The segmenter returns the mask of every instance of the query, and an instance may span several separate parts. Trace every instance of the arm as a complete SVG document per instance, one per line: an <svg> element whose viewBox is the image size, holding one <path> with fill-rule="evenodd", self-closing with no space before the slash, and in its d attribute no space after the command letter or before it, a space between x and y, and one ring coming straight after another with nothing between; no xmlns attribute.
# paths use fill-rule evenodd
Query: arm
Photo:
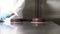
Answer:
<svg viewBox="0 0 60 34"><path fill-rule="evenodd" d="M1 14L0 16L0 20L3 20L12 16L13 15L15 14L11 11L12 12Z"/></svg>
<svg viewBox="0 0 60 34"><path fill-rule="evenodd" d="M18 10L22 10L24 8L24 3L26 2L24 0L18 0L18 2L16 3L16 5L13 7L12 11L10 11L9 13L5 13L0 16L0 20L3 20L12 16L12 15L17 15L17 12ZM20 7L21 9L19 9ZM17 9L18 9L18 10ZM17 11L16 11L17 10Z"/></svg>
<svg viewBox="0 0 60 34"><path fill-rule="evenodd" d="M14 7L13 12L16 13L14 14L18 16L17 12L20 11L22 11L25 5L25 0L18 0L15 6Z"/></svg>
<svg viewBox="0 0 60 34"><path fill-rule="evenodd" d="M25 1L26 0L18 0L15 6L14 5L15 9L22 8L24 7Z"/></svg>

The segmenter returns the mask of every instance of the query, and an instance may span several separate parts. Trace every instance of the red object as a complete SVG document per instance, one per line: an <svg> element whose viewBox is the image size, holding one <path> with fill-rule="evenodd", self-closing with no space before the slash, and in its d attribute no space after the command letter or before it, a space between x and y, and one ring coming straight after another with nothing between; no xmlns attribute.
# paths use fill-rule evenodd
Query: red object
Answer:
<svg viewBox="0 0 60 34"><path fill-rule="evenodd" d="M32 21L35 22L43 22L43 19L41 18L32 18Z"/></svg>
<svg viewBox="0 0 60 34"><path fill-rule="evenodd" d="M11 22L23 22L23 20L21 19L11 19Z"/></svg>
<svg viewBox="0 0 60 34"><path fill-rule="evenodd" d="M32 18L32 22L31 22L33 26L38 27L39 25L44 23L44 19L40 18Z"/></svg>

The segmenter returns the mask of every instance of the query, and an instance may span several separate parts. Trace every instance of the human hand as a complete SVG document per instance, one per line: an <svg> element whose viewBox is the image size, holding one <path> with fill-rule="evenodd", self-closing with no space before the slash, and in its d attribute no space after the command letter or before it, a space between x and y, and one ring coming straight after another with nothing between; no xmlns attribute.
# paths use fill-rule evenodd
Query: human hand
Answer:
<svg viewBox="0 0 60 34"><path fill-rule="evenodd" d="M5 20L5 19L10 17L10 14L1 14L0 16L0 20Z"/></svg>

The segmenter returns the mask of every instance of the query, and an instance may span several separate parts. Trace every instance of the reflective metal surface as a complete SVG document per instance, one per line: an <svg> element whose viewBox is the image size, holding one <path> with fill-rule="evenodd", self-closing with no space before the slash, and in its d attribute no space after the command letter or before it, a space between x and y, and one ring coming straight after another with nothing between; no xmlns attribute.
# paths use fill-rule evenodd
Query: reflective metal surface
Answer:
<svg viewBox="0 0 60 34"><path fill-rule="evenodd" d="M22 24L18 23L10 26L8 25L0 24L0 34L60 34L60 26L52 22L47 22L47 24L45 25L41 25L38 27L31 26L33 25L29 22L25 22Z"/></svg>

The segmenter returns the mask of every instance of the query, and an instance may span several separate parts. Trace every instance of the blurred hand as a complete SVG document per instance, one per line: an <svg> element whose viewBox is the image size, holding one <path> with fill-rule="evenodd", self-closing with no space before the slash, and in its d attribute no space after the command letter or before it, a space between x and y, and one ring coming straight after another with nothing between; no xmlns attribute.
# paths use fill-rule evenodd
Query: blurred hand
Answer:
<svg viewBox="0 0 60 34"><path fill-rule="evenodd" d="M5 20L5 19L10 17L10 14L1 14L0 16L0 20Z"/></svg>

